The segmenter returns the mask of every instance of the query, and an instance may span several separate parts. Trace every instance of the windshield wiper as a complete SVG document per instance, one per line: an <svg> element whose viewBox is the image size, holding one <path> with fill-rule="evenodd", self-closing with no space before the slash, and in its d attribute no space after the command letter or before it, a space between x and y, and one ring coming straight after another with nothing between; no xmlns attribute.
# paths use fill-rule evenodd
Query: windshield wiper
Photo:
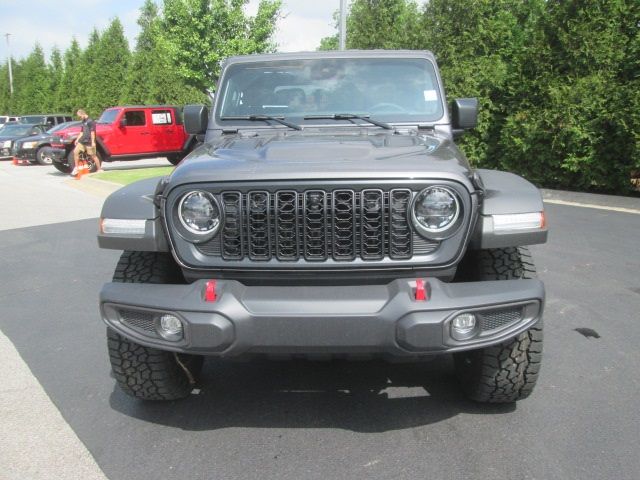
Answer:
<svg viewBox="0 0 640 480"><path fill-rule="evenodd" d="M311 115L303 117L305 120L318 119L325 119L346 120L357 119L362 120L377 126L390 130L396 129L391 125L387 123L371 119L369 115L362 115L347 113L340 113L342 114L322 115Z"/></svg>
<svg viewBox="0 0 640 480"><path fill-rule="evenodd" d="M301 126L287 121L282 118L284 117L276 117L268 115L249 115L245 116L224 116L219 118L222 120L237 120L260 121L274 121L293 129L298 130L302 130Z"/></svg>

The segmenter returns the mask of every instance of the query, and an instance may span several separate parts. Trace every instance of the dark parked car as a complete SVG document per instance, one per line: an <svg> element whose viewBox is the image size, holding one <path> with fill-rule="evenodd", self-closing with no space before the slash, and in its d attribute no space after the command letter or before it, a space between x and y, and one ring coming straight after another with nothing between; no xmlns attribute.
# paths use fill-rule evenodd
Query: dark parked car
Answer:
<svg viewBox="0 0 640 480"><path fill-rule="evenodd" d="M44 133L37 135L20 139L15 141L13 147L13 156L22 162L26 161L32 164L51 165L53 161L50 149L53 140L60 131L80 125L81 121L73 121L59 124L51 128Z"/></svg>
<svg viewBox="0 0 640 480"><path fill-rule="evenodd" d="M39 124L46 125L50 127L63 123L68 122L74 120L70 115L62 114L35 114L33 115L27 115L19 117L19 122L26 124Z"/></svg>
<svg viewBox="0 0 640 480"><path fill-rule="evenodd" d="M14 141L27 137L41 134L45 132L47 127L46 125L14 124L10 124L3 127L0 131L0 158L9 158L13 156L13 151Z"/></svg>

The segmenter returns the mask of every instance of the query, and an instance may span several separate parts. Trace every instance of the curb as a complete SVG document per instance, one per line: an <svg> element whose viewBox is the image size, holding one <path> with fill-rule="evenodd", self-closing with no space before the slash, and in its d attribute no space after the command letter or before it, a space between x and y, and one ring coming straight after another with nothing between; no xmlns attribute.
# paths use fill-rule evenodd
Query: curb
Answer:
<svg viewBox="0 0 640 480"><path fill-rule="evenodd" d="M9 339L0 331L0 362L9 374L0 386L0 417L2 421L3 434L0 438L0 478L7 480L36 480L63 479L108 480L94 458L62 415Z"/></svg>

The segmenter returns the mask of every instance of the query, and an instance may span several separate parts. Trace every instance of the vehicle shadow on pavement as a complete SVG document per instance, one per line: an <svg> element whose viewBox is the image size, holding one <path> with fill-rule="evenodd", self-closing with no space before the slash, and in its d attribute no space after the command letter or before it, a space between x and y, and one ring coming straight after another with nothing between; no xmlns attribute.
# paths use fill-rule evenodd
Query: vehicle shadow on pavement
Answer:
<svg viewBox="0 0 640 480"><path fill-rule="evenodd" d="M381 361L361 362L334 361L328 362L254 360L244 363L207 359L198 388L199 392L182 401L164 403L146 402L129 397L116 387L110 397L110 406L120 413L145 421L191 431L213 430L232 427L269 428L336 428L365 433L383 432L428 425L450 418L460 413L481 414L496 414L514 412L515 405L482 405L466 400L456 384L451 357L441 357L429 362L395 364Z"/></svg>

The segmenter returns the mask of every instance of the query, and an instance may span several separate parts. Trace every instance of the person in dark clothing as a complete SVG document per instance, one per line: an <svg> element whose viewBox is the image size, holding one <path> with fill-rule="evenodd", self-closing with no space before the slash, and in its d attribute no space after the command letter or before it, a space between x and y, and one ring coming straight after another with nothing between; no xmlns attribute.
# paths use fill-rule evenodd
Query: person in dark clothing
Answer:
<svg viewBox="0 0 640 480"><path fill-rule="evenodd" d="M79 109L76 114L81 118L82 122L81 126L82 128L81 132L75 141L76 145L73 151L74 167L70 175L77 175L78 169L79 156L81 152L86 152L94 161L98 172L102 171L100 160L96 153L96 124L83 109Z"/></svg>

